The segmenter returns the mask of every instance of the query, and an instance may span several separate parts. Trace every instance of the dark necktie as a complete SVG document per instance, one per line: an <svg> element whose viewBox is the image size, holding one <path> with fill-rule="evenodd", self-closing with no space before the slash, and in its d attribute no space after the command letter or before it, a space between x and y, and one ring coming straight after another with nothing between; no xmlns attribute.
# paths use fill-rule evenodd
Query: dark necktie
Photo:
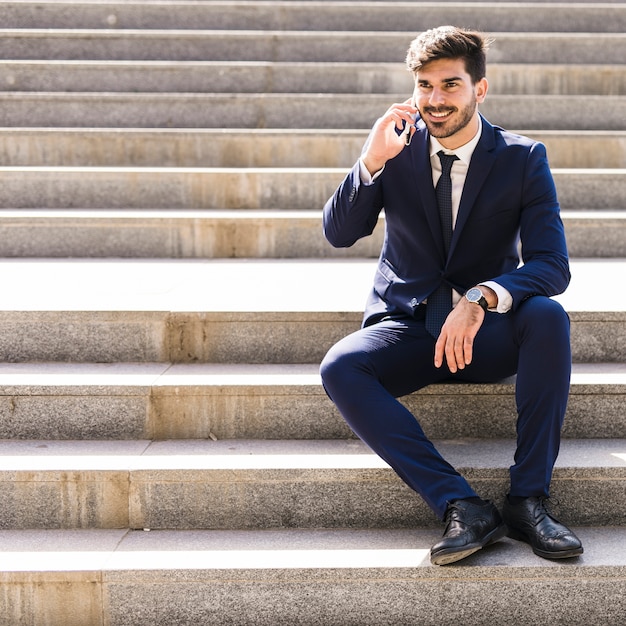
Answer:
<svg viewBox="0 0 626 626"><path fill-rule="evenodd" d="M450 174L453 162L459 158L455 155L447 155L440 151L438 155L441 162L442 172L435 189L441 224L444 249L447 257L452 236L452 184ZM443 324L452 307L452 290L446 283L442 283L433 293L428 296L425 322L427 331L436 339L439 335Z"/></svg>

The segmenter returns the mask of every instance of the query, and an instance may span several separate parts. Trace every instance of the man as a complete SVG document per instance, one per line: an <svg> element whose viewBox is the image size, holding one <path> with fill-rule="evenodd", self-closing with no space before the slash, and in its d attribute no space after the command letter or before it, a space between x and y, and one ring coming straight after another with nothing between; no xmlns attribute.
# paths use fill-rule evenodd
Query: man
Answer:
<svg viewBox="0 0 626 626"><path fill-rule="evenodd" d="M347 247L373 231L381 209L385 211L386 235L361 329L334 345L321 363L324 388L355 433L393 468L447 524L441 541L431 548L431 561L438 566L458 561L507 535L528 542L537 555L547 558L566 558L583 554L582 544L573 532L549 514L546 505L568 396L571 365L568 315L551 297L566 290L570 277L567 251L556 192L543 145L493 126L477 112L489 89L485 74L486 40L478 33L447 26L426 31L411 43L406 62L415 79L414 98L391 106L374 125L360 158L323 209L325 238L335 247ZM463 477L437 452L415 418L396 398L439 381L493 382L516 373L517 446L501 517L493 502L482 500Z"/></svg>

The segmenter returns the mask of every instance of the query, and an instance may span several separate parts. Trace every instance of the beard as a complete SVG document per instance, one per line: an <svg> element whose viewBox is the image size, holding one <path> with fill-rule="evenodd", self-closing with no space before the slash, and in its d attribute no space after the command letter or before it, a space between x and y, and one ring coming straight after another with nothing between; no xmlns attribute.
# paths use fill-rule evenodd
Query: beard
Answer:
<svg viewBox="0 0 626 626"><path fill-rule="evenodd" d="M430 134L436 138L446 138L451 136L462 130L469 124L473 117L477 107L477 102L474 96L471 101L461 110L445 107L439 108L428 106L424 107L423 112L434 112L455 111L459 113L455 118L454 114L451 118L441 122L434 122L428 118L422 117Z"/></svg>

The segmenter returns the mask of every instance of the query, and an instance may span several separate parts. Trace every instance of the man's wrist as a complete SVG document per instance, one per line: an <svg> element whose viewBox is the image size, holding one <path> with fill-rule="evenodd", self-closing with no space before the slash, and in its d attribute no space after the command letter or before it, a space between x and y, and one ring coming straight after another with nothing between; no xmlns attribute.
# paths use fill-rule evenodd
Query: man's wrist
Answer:
<svg viewBox="0 0 626 626"><path fill-rule="evenodd" d="M361 161L369 173L372 178L374 178L378 172L379 172L385 167L386 161L378 159L373 159L368 155L366 155L361 158Z"/></svg>
<svg viewBox="0 0 626 626"><path fill-rule="evenodd" d="M483 284L479 284L469 289L465 294L465 296L469 303L479 305L486 311L490 309L496 309L498 305L498 295L492 288Z"/></svg>
<svg viewBox="0 0 626 626"><path fill-rule="evenodd" d="M486 313L488 309L488 303L481 289L477 287L473 287L466 291L465 298L470 305L471 306L480 306Z"/></svg>
<svg viewBox="0 0 626 626"><path fill-rule="evenodd" d="M495 291L491 288L482 284L477 286L477 287L482 293L486 300L488 309L496 309L498 305L498 297Z"/></svg>
<svg viewBox="0 0 626 626"><path fill-rule="evenodd" d="M382 172L384 168L376 172L372 175L366 166L362 158L359 158L359 174L361 182L366 186L370 185L379 177Z"/></svg>

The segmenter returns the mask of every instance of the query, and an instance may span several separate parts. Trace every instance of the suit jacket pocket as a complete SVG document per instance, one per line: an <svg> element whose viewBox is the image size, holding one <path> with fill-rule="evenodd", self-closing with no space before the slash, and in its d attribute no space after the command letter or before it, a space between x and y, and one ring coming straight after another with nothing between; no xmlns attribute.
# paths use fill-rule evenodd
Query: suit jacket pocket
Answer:
<svg viewBox="0 0 626 626"><path fill-rule="evenodd" d="M380 297L384 298L390 286L399 281L396 271L387 259L382 259L378 265L374 280L374 288Z"/></svg>

